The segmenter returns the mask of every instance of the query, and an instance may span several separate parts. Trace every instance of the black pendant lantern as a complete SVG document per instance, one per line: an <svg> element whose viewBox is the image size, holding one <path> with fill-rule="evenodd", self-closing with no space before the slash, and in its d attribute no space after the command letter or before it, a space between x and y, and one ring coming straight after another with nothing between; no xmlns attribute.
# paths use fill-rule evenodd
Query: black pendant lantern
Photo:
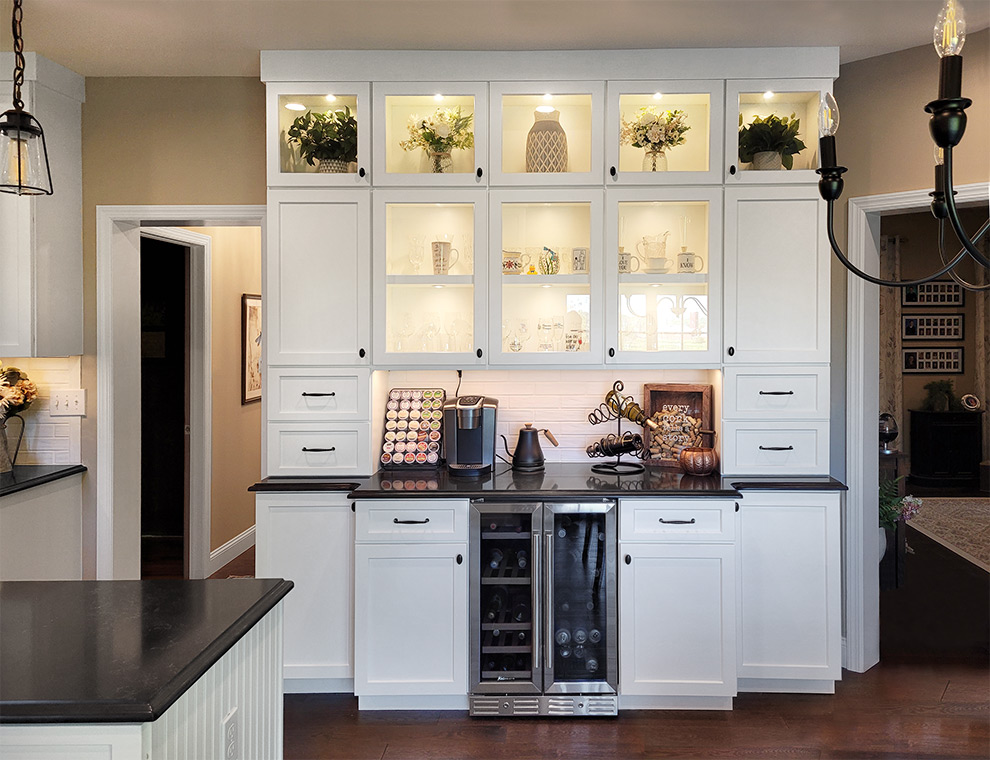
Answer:
<svg viewBox="0 0 990 760"><path fill-rule="evenodd" d="M38 120L25 110L21 95L25 65L21 32L22 0L14 0L12 23L15 63L13 82L13 108L4 112L0 118L0 191L21 195L52 195L53 189L44 132Z"/></svg>

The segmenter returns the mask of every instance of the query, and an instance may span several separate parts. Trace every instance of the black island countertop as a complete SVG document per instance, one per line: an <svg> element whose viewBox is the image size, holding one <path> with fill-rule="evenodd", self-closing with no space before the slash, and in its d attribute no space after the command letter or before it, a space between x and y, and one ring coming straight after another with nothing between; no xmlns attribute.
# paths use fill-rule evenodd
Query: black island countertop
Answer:
<svg viewBox="0 0 990 760"><path fill-rule="evenodd" d="M0 497L25 490L77 474L86 472L88 468L79 464L73 465L14 465L11 472L0 473Z"/></svg>
<svg viewBox="0 0 990 760"><path fill-rule="evenodd" d="M221 580L65 581L0 582L0 723L142 723L156 720L294 587L292 582L279 579L229 579Z"/></svg>

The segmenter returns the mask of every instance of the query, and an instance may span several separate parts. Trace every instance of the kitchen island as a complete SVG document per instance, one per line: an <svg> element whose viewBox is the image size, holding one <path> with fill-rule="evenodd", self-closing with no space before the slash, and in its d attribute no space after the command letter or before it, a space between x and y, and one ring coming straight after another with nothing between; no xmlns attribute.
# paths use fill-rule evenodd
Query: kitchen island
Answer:
<svg viewBox="0 0 990 760"><path fill-rule="evenodd" d="M5 759L78 757L129 760L239 758L280 758L282 753L281 652L282 600L294 585L282 579L230 579L220 580L0 582L0 753Z"/></svg>

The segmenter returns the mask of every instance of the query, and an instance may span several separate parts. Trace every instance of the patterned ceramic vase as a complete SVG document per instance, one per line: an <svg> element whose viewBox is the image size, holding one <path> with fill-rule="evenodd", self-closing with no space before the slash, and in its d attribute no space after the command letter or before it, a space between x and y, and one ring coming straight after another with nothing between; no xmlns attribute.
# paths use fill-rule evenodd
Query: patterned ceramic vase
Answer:
<svg viewBox="0 0 990 760"><path fill-rule="evenodd" d="M452 165L452 158L450 152L442 152L428 151L430 160L430 164L432 173L448 173Z"/></svg>
<svg viewBox="0 0 990 760"><path fill-rule="evenodd" d="M527 136L526 157L526 172L567 172L568 160L567 137L559 122L559 111L553 110L549 112L535 111L535 121Z"/></svg>
<svg viewBox="0 0 990 760"><path fill-rule="evenodd" d="M652 171L650 172L667 171L667 159L663 150L647 150L644 156L642 167L643 172Z"/></svg>
<svg viewBox="0 0 990 760"><path fill-rule="evenodd" d="M780 153L775 151L762 151L754 154L753 158L752 167L755 170L778 170L782 169L782 158Z"/></svg>
<svg viewBox="0 0 990 760"><path fill-rule="evenodd" d="M319 163L317 171L320 173L348 173L348 162L341 159L322 159Z"/></svg>

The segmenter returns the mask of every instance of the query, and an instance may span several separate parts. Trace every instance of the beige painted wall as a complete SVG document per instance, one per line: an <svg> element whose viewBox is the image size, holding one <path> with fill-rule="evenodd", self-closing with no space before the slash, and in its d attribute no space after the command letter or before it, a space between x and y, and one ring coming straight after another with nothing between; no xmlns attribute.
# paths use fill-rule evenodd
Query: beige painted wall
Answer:
<svg viewBox="0 0 990 760"><path fill-rule="evenodd" d="M833 90L842 115L836 139L839 164L848 167L842 199L836 205L835 232L840 245L845 247L847 225L846 202L851 198L931 188L934 180L933 144L928 129L929 115L922 110L928 102L937 98L939 61L932 44L843 65ZM990 182L990 70L990 29L970 34L964 46L963 94L974 101L968 111L968 130L954 155L956 185ZM846 336L847 272L833 256L832 267L832 393L833 397L832 450L832 473L844 479Z"/></svg>
<svg viewBox="0 0 990 760"><path fill-rule="evenodd" d="M241 405L241 294L261 294L261 229L257 227L187 228L211 237L211 298L212 424L210 550L215 550L254 525L254 497L246 489L261 478L262 402Z"/></svg>
<svg viewBox="0 0 990 760"><path fill-rule="evenodd" d="M83 577L95 577L96 519L96 265L95 208L100 205L188 204L266 204L264 84L254 78L87 78L87 100L83 107L83 257L85 333L82 386L91 389L89 414L82 425L82 460L90 469L83 487ZM119 557L122 562L133 562L133 557Z"/></svg>

